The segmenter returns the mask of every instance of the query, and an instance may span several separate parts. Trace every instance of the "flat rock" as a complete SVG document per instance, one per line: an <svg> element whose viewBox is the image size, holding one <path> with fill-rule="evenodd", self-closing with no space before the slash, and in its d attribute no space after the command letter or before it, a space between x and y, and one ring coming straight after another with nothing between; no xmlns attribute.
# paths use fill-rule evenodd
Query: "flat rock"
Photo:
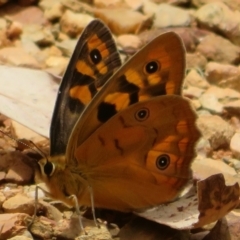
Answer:
<svg viewBox="0 0 240 240"><path fill-rule="evenodd" d="M199 45L198 45L196 50L202 54L210 61L215 61L221 63L223 63L236 64L240 62L240 47L233 44L228 40L214 34L212 34L203 38Z"/></svg>
<svg viewBox="0 0 240 240"><path fill-rule="evenodd" d="M60 21L60 25L61 31L65 33L69 36L71 37L75 37L81 33L82 31L86 26L89 23L94 19L93 17L87 14L79 13L75 13L69 10L66 10L62 16Z"/></svg>
<svg viewBox="0 0 240 240"><path fill-rule="evenodd" d="M112 9L99 9L95 10L94 15L95 13L95 17L99 18L105 22L109 27L113 33L117 35L133 33L138 33L148 28L148 27L152 25L152 17L150 16L146 16L142 14L139 12L134 11L130 9L122 8L116 8Z"/></svg>
<svg viewBox="0 0 240 240"><path fill-rule="evenodd" d="M240 42L240 12L238 11L232 11L228 6L221 2L212 2L214 3L209 3L203 6L197 10L196 15L198 21L200 25L212 30L219 32L225 36L238 46Z"/></svg>
<svg viewBox="0 0 240 240"><path fill-rule="evenodd" d="M157 28L174 27L185 27L190 25L192 21L192 18L188 11L185 10L178 7L172 6L168 4L163 3L155 6L154 11L155 12L153 12L155 16L153 24L153 27Z"/></svg>
<svg viewBox="0 0 240 240"><path fill-rule="evenodd" d="M204 70L206 66L207 62L207 59L201 54L197 52L198 53L187 53L186 56L186 63L187 69L191 69L194 68Z"/></svg>
<svg viewBox="0 0 240 240"><path fill-rule="evenodd" d="M196 69L191 69L188 73L186 77L185 78L185 85L190 86L191 86L203 89L207 89L210 85L204 77L202 73L201 75L201 71L197 71Z"/></svg>
<svg viewBox="0 0 240 240"><path fill-rule="evenodd" d="M199 116L198 121L197 119L197 124L200 129L203 136L203 137L209 141L212 148L213 149L217 149L223 147L228 147L233 136L235 131L233 127L228 123L221 118L221 117L215 115L213 116Z"/></svg>
<svg viewBox="0 0 240 240"><path fill-rule="evenodd" d="M24 232L26 228L28 223L30 222L30 218L27 214L21 213L9 213L11 214L5 213L1 213L0 216L0 224L1 234L0 239L9 239L12 237L20 235Z"/></svg>
<svg viewBox="0 0 240 240"><path fill-rule="evenodd" d="M41 67L40 63L32 56L26 52L22 48L18 47L8 47L0 49L0 61L4 62L5 64L9 64L11 65L21 67L19 66L25 67L37 69L40 69Z"/></svg>
<svg viewBox="0 0 240 240"><path fill-rule="evenodd" d="M239 93L240 91L240 83L239 85L240 77L240 68L229 64L224 64L216 62L209 62L206 66L206 77L209 83L214 84L220 87L226 88L230 88L238 91Z"/></svg>
<svg viewBox="0 0 240 240"><path fill-rule="evenodd" d="M203 108L208 110L209 111L213 113L221 114L223 111L223 106L218 100L218 99L215 94L205 92L200 96L199 100Z"/></svg>
<svg viewBox="0 0 240 240"><path fill-rule="evenodd" d="M18 183L19 184L29 183L33 177L34 173L32 167L28 164L31 160L25 155L20 152L16 151L12 152L9 152L3 155L1 155L1 163L0 161L1 170L4 170L5 174L4 179L1 179L8 182Z"/></svg>

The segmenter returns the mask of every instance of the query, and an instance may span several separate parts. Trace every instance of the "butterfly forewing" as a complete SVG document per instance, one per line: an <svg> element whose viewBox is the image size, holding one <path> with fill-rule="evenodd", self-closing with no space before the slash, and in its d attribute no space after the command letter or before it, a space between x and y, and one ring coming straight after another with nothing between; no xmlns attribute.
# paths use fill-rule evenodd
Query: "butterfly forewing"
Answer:
<svg viewBox="0 0 240 240"><path fill-rule="evenodd" d="M64 75L59 90L51 124L50 135L51 147L50 154L53 155L65 154L66 148L70 134L78 118L100 88L113 73L121 64L120 58L114 41L108 28L100 20L93 20L86 28L83 32L78 42L71 58L70 62Z"/></svg>
<svg viewBox="0 0 240 240"><path fill-rule="evenodd" d="M87 137L97 129L102 124L107 121L118 112L119 112L131 105L141 101L153 98L157 96L172 94L180 95L185 71L185 50L182 41L178 35L173 32L169 32L157 37L137 53L112 76L101 90L92 101L77 123L74 130L71 135L69 142L69 147L67 151L68 160L72 158L74 153L74 149L87 139Z"/></svg>

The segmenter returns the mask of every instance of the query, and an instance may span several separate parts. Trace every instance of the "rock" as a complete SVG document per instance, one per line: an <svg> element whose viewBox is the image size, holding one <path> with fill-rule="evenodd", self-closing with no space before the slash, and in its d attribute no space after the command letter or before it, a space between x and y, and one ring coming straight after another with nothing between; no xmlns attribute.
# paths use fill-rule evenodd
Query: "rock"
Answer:
<svg viewBox="0 0 240 240"><path fill-rule="evenodd" d="M200 52L202 54L210 61L214 61L222 63L236 64L240 62L240 47L238 46L233 45L230 41L219 36L213 34L211 35L205 36L197 47L196 51Z"/></svg>
<svg viewBox="0 0 240 240"><path fill-rule="evenodd" d="M57 72L58 72L62 75L66 69L69 63L69 58L68 58L61 56L49 56L51 57L47 58L45 62L47 67L50 68L58 69Z"/></svg>
<svg viewBox="0 0 240 240"><path fill-rule="evenodd" d="M141 40L138 36L131 34L124 34L117 37L117 42L116 40L117 44L119 44L123 49L126 48L130 48L138 50L138 49L142 47L143 44Z"/></svg>
<svg viewBox="0 0 240 240"><path fill-rule="evenodd" d="M24 126L17 122L12 120L12 125L14 129L15 133L18 138L26 139L31 141L35 143L45 140L47 139L37 133Z"/></svg>
<svg viewBox="0 0 240 240"><path fill-rule="evenodd" d="M223 88L225 89L215 86L210 86L205 92L205 94L211 94L215 96L222 104L226 104L227 103L238 99L239 101L240 97L240 93L232 89L228 88Z"/></svg>
<svg viewBox="0 0 240 240"><path fill-rule="evenodd" d="M240 156L240 132L236 132L231 139L230 146L230 148L233 152L235 157L239 158Z"/></svg>
<svg viewBox="0 0 240 240"><path fill-rule="evenodd" d="M225 218L226 218L228 225L228 231L226 232L230 233L227 235L230 235L230 239L233 240L238 240L239 238L240 233L239 224L239 220L240 214L239 209L234 209L234 210L227 214Z"/></svg>
<svg viewBox="0 0 240 240"><path fill-rule="evenodd" d="M226 164L226 163L219 159L215 159L202 157L199 156L193 160L192 166L193 174L195 179L204 179L210 176L221 173L224 175L226 185L232 185L236 183L236 182L240 182L239 178L236 177L236 171L230 166Z"/></svg>
<svg viewBox="0 0 240 240"><path fill-rule="evenodd" d="M67 39L60 42L57 42L56 45L62 52L64 55L70 57L72 54L75 48L77 43L77 39Z"/></svg>
<svg viewBox="0 0 240 240"><path fill-rule="evenodd" d="M154 8L155 19L154 17L153 27L157 28L176 27L182 26L183 27L190 26L191 22L192 22L192 18L188 11L182 9L178 7L172 6L168 4L163 3L158 5L157 5L155 9Z"/></svg>
<svg viewBox="0 0 240 240"><path fill-rule="evenodd" d="M6 64L9 64L15 66L19 66L32 68L39 69L41 68L41 66L34 57L33 57L27 53L21 48L15 47L5 47L7 48L0 49L0 61L1 61Z"/></svg>
<svg viewBox="0 0 240 240"><path fill-rule="evenodd" d="M207 89L210 85L203 76L203 72L201 75L201 71L197 71L196 69L191 69L188 73L186 77L185 78L185 85L187 86L191 86L203 89Z"/></svg>
<svg viewBox="0 0 240 240"><path fill-rule="evenodd" d="M190 86L185 89L183 89L183 96L184 96L188 97L192 99L193 98L199 98L202 94L204 90L196 87Z"/></svg>
<svg viewBox="0 0 240 240"><path fill-rule="evenodd" d="M224 109L230 114L239 116L240 108L240 100L236 100L234 101L229 102L225 104L224 105Z"/></svg>
<svg viewBox="0 0 240 240"><path fill-rule="evenodd" d="M197 119L197 124L200 129L203 136L203 137L209 141L211 146L213 150L223 147L228 147L232 138L234 134L234 130L232 126L230 125L220 117L215 115L216 116L199 116L198 121Z"/></svg>
<svg viewBox="0 0 240 240"><path fill-rule="evenodd" d="M239 85L240 77L240 68L229 64L223 64L215 62L209 62L206 67L206 71L205 74L208 81L209 82L212 84L214 84L220 87L229 88L231 88L239 92L240 92L240 83Z"/></svg>
<svg viewBox="0 0 240 240"><path fill-rule="evenodd" d="M59 2L56 3L48 9L45 10L44 15L49 21L55 21L61 18L64 13L64 6Z"/></svg>
<svg viewBox="0 0 240 240"><path fill-rule="evenodd" d="M199 157L200 155L201 157L206 158L210 156L212 152L212 149L209 141L206 139L202 137L201 137L199 141L197 143L196 147L196 151Z"/></svg>
<svg viewBox="0 0 240 240"><path fill-rule="evenodd" d="M196 17L200 25L220 33L225 36L238 46L240 42L240 12L230 10L224 3L220 2L214 2L205 5L198 9L196 13Z"/></svg>
<svg viewBox="0 0 240 240"><path fill-rule="evenodd" d="M19 38L22 33L22 28L23 30L22 24L18 22L12 22L8 28L7 30L7 34L8 38L13 39Z"/></svg>
<svg viewBox="0 0 240 240"><path fill-rule="evenodd" d="M61 1L60 3L59 0L43 0L39 2L39 6L44 12L44 16L50 21L54 21L59 20L62 16L64 12L65 8Z"/></svg>
<svg viewBox="0 0 240 240"><path fill-rule="evenodd" d="M29 183L33 178L34 173L32 167L28 164L31 160L25 155L20 152L16 151L14 152L9 152L4 155L1 156L1 160L0 165L2 170L4 169L5 174L6 174L4 179L8 182L12 182L20 184Z"/></svg>
<svg viewBox="0 0 240 240"><path fill-rule="evenodd" d="M64 14L62 16L60 22L60 29L69 36L72 37L77 37L82 31L86 26L89 23L94 19L93 17L88 15L89 14L75 13L69 10L66 10Z"/></svg>
<svg viewBox="0 0 240 240"><path fill-rule="evenodd" d="M1 240L8 239L9 239L12 237L22 235L23 232L25 232L26 227L29 222L30 222L30 218L27 214L21 213L15 213L9 214L1 213L0 216L0 222L1 236Z"/></svg>
<svg viewBox="0 0 240 240"><path fill-rule="evenodd" d="M24 26L23 30L22 39L27 39L31 40L40 46L46 46L50 45L54 43L55 39L49 27L43 27L39 25L34 24L30 24L25 26Z"/></svg>
<svg viewBox="0 0 240 240"><path fill-rule="evenodd" d="M31 24L42 25L42 26L47 24L47 20L44 16L43 12L40 8L36 6L22 7L18 5L14 4L9 4L0 9L0 16L2 12L3 14L8 16L9 19L11 19L11 21L15 21L20 23L24 26Z"/></svg>
<svg viewBox="0 0 240 240"><path fill-rule="evenodd" d="M237 0L193 0L191 1L194 6L198 8L206 4L216 2L220 2L226 4L229 8L233 10L237 10L240 11L240 2Z"/></svg>
<svg viewBox="0 0 240 240"><path fill-rule="evenodd" d="M30 216L33 215L35 206L34 205L34 199L32 199L22 194L18 194L14 196L10 198L9 198L3 203L2 207L5 213L24 213L30 215Z"/></svg>
<svg viewBox="0 0 240 240"><path fill-rule="evenodd" d="M203 93L199 99L200 102L203 108L208 110L213 113L221 114L223 111L223 105L219 102L217 98L214 94L204 93Z"/></svg>
<svg viewBox="0 0 240 240"><path fill-rule="evenodd" d="M198 53L187 53L186 56L186 63L187 69L192 69L192 68L204 70L206 66L207 62L207 59L201 54L197 52Z"/></svg>
<svg viewBox="0 0 240 240"><path fill-rule="evenodd" d="M152 17L150 16L145 16L139 12L133 11L129 9L123 8L115 8L110 10L108 9L99 9L95 10L95 17L99 18L105 22L109 27L113 33L117 35L133 33L138 33L146 29L150 26L152 25Z"/></svg>

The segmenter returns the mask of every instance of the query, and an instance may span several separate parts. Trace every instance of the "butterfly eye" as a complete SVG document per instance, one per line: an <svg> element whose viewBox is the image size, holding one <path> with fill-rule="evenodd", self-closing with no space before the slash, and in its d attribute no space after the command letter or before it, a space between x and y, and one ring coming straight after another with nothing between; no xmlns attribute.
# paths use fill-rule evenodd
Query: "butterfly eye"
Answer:
<svg viewBox="0 0 240 240"><path fill-rule="evenodd" d="M161 170L165 170L169 165L170 163L170 158L167 154L163 154L159 156L158 157L156 161L157 168Z"/></svg>
<svg viewBox="0 0 240 240"><path fill-rule="evenodd" d="M102 59L102 57L100 51L97 49L93 49L92 51L91 49L90 56L91 60L94 64L98 64Z"/></svg>
<svg viewBox="0 0 240 240"><path fill-rule="evenodd" d="M55 168L54 164L48 161L47 161L45 165L44 166L44 172L47 176L51 176L53 173L55 169Z"/></svg>
<svg viewBox="0 0 240 240"><path fill-rule="evenodd" d="M149 110L147 108L143 108L143 109L138 110L135 115L136 120L141 121L142 121L146 120L149 116Z"/></svg>
<svg viewBox="0 0 240 240"><path fill-rule="evenodd" d="M144 71L145 69L145 73L150 74L152 74L156 72L160 69L160 63L159 65L158 61L152 61L148 62L145 66Z"/></svg>

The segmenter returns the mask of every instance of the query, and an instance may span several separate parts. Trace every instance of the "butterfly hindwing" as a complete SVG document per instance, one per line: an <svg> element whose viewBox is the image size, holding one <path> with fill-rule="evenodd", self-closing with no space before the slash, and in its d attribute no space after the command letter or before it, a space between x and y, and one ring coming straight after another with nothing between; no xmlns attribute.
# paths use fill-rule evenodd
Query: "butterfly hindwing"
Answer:
<svg viewBox="0 0 240 240"><path fill-rule="evenodd" d="M76 149L75 156L78 160L78 166L74 172L85 173L87 181L94 191L95 202L95 206L99 207L103 207L107 206L111 209L120 209L126 211L134 210L158 205L165 202L169 202L179 194L184 185L188 182L191 177L191 172L189 166L195 155L194 147L196 142L199 137L199 132L195 124L196 116L187 100L179 96L168 96L156 97L153 99L137 103L123 110L114 116L101 126L80 146Z"/></svg>
<svg viewBox="0 0 240 240"><path fill-rule="evenodd" d="M51 148L50 155L56 155L65 153L70 134L78 118L100 88L113 73L121 64L120 58L114 41L108 28L100 20L94 20L84 30L77 44L70 61L61 83L58 94L51 125L50 134Z"/></svg>

